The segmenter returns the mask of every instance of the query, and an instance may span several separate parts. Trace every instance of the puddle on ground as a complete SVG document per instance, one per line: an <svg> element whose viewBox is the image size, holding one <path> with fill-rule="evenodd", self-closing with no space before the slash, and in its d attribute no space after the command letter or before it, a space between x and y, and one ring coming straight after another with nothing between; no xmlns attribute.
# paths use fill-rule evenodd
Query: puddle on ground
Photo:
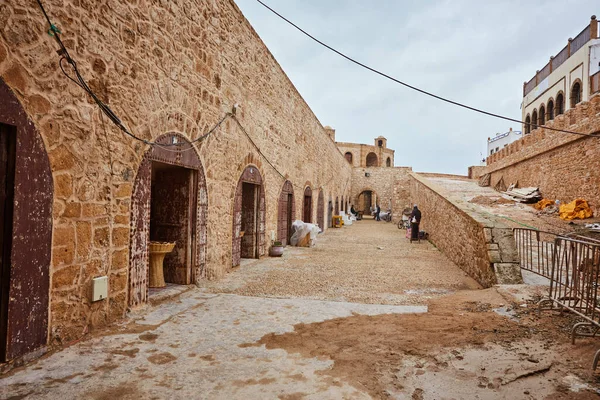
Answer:
<svg viewBox="0 0 600 400"><path fill-rule="evenodd" d="M491 310L498 314L502 316L506 317L513 321L518 322L519 322L519 319L515 316L517 315L513 308L512 307L502 306L503 307L494 308Z"/></svg>

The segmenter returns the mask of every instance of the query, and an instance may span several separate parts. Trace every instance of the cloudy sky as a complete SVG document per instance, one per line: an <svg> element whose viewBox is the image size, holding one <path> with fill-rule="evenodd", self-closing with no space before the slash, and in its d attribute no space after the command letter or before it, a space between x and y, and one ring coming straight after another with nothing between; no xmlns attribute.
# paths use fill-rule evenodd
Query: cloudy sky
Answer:
<svg viewBox="0 0 600 400"><path fill-rule="evenodd" d="M390 0L263 0L270 6L321 40L354 58L398 79L456 101L517 119L521 118L522 85L547 63L550 56L557 53L589 23L591 14L600 15L600 3L596 0L567 1L457 0L394 1ZM375 136L384 135L388 140L388 147L395 149L395 166L411 166L418 171L466 174L468 165L476 165L486 150L486 139L496 133L520 128L517 124L481 115L427 97L360 68L323 48L277 17L254 0L235 0L238 5L322 123L335 127L337 141L372 143Z"/></svg>

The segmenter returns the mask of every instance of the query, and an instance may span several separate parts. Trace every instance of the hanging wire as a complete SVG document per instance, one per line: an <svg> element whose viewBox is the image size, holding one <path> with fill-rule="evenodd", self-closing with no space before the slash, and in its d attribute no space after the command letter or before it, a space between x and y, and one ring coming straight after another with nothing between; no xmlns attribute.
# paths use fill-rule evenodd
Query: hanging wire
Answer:
<svg viewBox="0 0 600 400"><path fill-rule="evenodd" d="M441 101L460 107L485 115L529 126L535 129L543 126L530 122L526 122L487 111L452 100L443 97L409 84L382 72L361 62L360 62L320 40L303 29L276 11L260 0L255 0L260 4L284 21L317 43L351 62L359 66L385 78L413 90ZM599 136L599 130L590 134L555 128L544 125L543 127L549 130L576 135L585 136Z"/></svg>

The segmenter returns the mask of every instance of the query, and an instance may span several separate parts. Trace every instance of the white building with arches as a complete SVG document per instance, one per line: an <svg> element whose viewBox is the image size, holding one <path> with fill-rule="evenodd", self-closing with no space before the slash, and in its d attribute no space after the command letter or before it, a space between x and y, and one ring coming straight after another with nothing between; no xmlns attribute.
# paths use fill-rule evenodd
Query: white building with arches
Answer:
<svg viewBox="0 0 600 400"><path fill-rule="evenodd" d="M524 134L528 134L538 126L541 126L583 101L587 101L592 94L600 91L600 41L598 33L598 23L596 16L592 16L590 22L574 39L569 38L566 46L555 55L550 57L549 61L541 70L537 71L534 77L524 84L523 89L522 116Z"/></svg>

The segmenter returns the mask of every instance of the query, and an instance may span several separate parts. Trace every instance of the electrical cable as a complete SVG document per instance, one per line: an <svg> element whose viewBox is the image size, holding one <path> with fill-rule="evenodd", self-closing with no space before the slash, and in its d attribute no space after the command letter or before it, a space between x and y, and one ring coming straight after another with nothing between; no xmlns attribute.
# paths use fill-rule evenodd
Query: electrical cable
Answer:
<svg viewBox="0 0 600 400"><path fill-rule="evenodd" d="M555 128L544 125L539 125L522 121L480 109L455 101L443 97L414 86L395 78L365 64L360 62L318 39L270 7L260 0L255 0L260 4L277 16L317 43L353 63L374 73L413 90L441 101L460 107L489 116L529 126L534 129L541 127L550 130L565 133L583 136L599 136L600 130L589 134Z"/></svg>
<svg viewBox="0 0 600 400"><path fill-rule="evenodd" d="M60 55L59 66L63 74L69 79L85 91L95 102L103 114L107 116L123 133L136 140L152 146L156 146L166 150L166 147L181 146L185 144L189 144L190 148L174 150L180 152L189 150L193 148L193 144L206 138L219 127L225 120L231 116L231 113L227 113L213 128L203 135L191 141L180 143L167 143L161 144L138 137L129 130L112 110L112 109L101 100L98 97L89 86L79 71L76 62L70 55L66 47L60 37L61 32L51 21L41 1L37 0L39 6L50 27L48 31L49 35L54 37L60 48L57 52ZM75 78L66 72L63 63L66 60L75 74Z"/></svg>

